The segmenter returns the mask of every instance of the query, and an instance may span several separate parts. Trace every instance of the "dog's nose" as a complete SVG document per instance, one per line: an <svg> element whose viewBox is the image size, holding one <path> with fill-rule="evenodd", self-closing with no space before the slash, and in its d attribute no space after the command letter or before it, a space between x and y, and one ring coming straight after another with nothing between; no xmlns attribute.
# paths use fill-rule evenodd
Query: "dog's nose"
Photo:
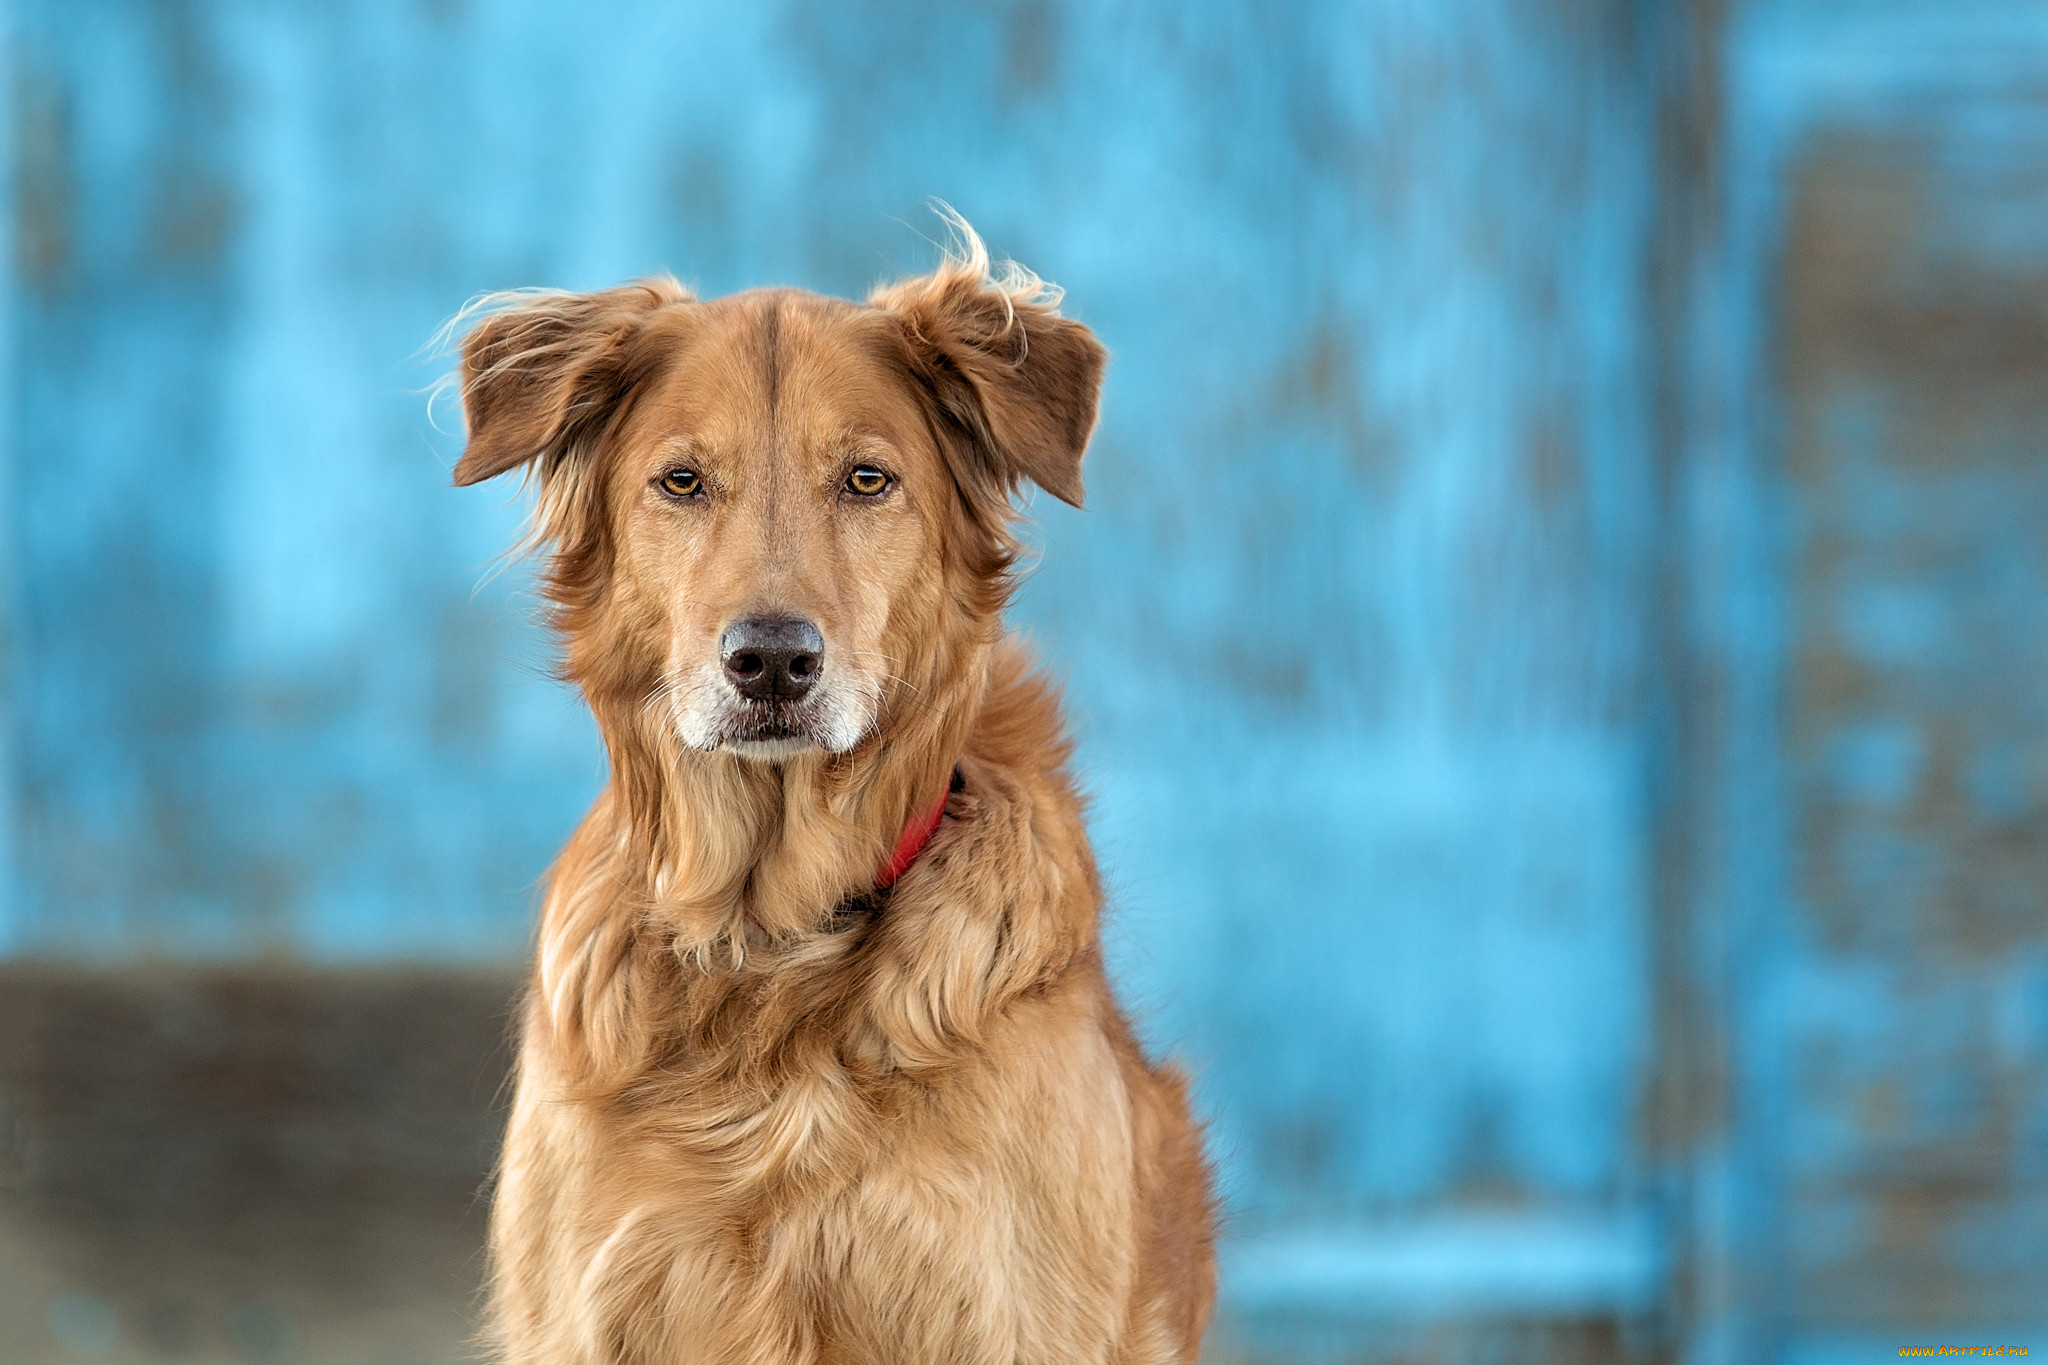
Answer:
<svg viewBox="0 0 2048 1365"><path fill-rule="evenodd" d="M750 700L799 700L811 689L821 669L824 644L821 633L810 621L793 617L763 617L738 620L725 630L720 640L721 658L726 675L741 695Z"/></svg>

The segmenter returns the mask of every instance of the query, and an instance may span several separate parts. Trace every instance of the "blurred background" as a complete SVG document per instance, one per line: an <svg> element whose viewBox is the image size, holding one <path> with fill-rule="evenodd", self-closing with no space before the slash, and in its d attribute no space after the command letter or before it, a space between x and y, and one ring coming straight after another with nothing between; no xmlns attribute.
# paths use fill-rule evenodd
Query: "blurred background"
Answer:
<svg viewBox="0 0 2048 1365"><path fill-rule="evenodd" d="M0 1362L451 1362L466 1358L506 1036L541 872L604 776L591 724L548 670L526 569L493 572L524 510L507 488L450 489L460 414L427 410L435 326L479 290L594 286L666 268L710 294L776 282L847 294L933 263L934 195L1068 294L1115 354L1083 514L1039 499L1041 560L1016 615L1067 688L1110 884L1114 968L1151 1041L1195 1072L1231 1206L1214 1362L1853 1362L1935 1344L2048 1346L2048 9L2030 0L1047 0L546 4L536 0L12 0L5 15L9 260L0 297Z"/></svg>

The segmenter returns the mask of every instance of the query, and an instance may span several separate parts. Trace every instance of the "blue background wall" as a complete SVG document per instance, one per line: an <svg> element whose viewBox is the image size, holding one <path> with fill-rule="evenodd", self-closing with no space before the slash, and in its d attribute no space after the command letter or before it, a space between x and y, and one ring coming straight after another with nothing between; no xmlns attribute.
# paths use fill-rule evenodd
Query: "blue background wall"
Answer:
<svg viewBox="0 0 2048 1365"><path fill-rule="evenodd" d="M930 264L928 195L954 203L993 244L1055 280L1115 354L1084 514L1040 502L1042 559L1017 613L1068 690L1116 906L1111 953L1152 1037L1195 1069L1232 1199L1229 1340L1429 1353L1431 1323L1496 1317L1617 1322L1636 1348L1706 1360L1861 1359L1939 1330L2048 1344L2048 718L2043 702L2048 352L2048 24L2031 4L1378 0L1367 3L605 4L72 0L14 5L4 499L8 714L0 946L25 959L507 963L524 950L535 879L603 777L591 726L547 671L524 568L493 569L523 510L500 489L449 489L458 415L428 422L426 337L472 293L529 283L581 288L668 268L709 294L771 282L849 294Z"/></svg>

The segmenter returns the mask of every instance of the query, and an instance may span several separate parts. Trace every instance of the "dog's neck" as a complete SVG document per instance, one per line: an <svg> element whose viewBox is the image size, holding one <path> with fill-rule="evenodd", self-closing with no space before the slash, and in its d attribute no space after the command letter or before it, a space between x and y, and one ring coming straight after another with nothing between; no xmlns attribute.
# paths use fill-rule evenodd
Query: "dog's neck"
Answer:
<svg viewBox="0 0 2048 1365"><path fill-rule="evenodd" d="M896 706L869 737L848 754L809 753L772 763L682 748L660 718L641 707L623 717L597 708L613 761L613 783L630 855L624 866L648 869L645 885L631 888L678 951L702 956L721 948L740 956L750 941L790 939L817 930L847 896L869 891L910 823L944 793L981 709L987 686L988 650L980 649L947 679L924 689L914 706Z"/></svg>

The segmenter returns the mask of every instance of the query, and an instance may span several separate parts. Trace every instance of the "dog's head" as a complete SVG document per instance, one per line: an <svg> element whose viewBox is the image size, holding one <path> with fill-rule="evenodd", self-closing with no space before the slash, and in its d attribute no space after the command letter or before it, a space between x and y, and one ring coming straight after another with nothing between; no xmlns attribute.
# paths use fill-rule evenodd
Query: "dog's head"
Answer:
<svg viewBox="0 0 2048 1365"><path fill-rule="evenodd" d="M1082 457L1094 423L1105 352L1082 324L1058 316L1057 292L1017 269L993 277L979 241L967 233L967 248L933 273L878 290L864 306L791 290L758 290L705 303L664 279L591 294L503 295L463 341L460 376L469 441L453 477L465 485L531 465L540 481L535 537L548 556L546 584L568 643L568 669L601 711L638 707L684 747L769 762L855 749L966 669L993 638L1015 553L1012 496L1025 479L1078 506Z"/></svg>

